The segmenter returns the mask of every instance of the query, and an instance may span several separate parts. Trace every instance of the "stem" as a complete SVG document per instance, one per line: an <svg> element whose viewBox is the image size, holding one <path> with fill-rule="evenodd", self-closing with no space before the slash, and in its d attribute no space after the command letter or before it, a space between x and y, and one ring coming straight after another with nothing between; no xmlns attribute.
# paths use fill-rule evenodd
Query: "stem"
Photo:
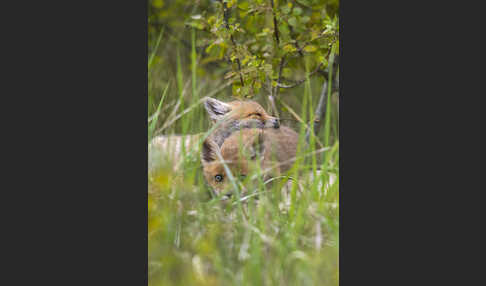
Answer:
<svg viewBox="0 0 486 286"><path fill-rule="evenodd" d="M279 32L277 22L276 15L274 7L274 1L272 0L270 0L272 9L273 16L274 28L275 36L277 44L278 45L280 44L279 39Z"/></svg>
<svg viewBox="0 0 486 286"><path fill-rule="evenodd" d="M285 64L285 55L282 55L282 57L280 61L277 81L277 85L271 89L272 91L269 97L269 100L273 110L273 115L279 117L278 109L277 108L275 102L275 98L278 97L279 88L278 86L281 80L282 72L283 68ZM278 26L275 9L274 4L274 0L270 0L272 10L274 29L274 33L275 39L277 44L275 50L278 50L280 42L279 37L279 33Z"/></svg>
<svg viewBox="0 0 486 286"><path fill-rule="evenodd" d="M314 128L314 133L317 134L319 130L322 120L323 116L325 113L326 108L326 104L325 100L327 92L327 81L324 81L322 88L321 93L318 104L315 111ZM308 130L306 136L306 137L307 142L310 136L310 130Z"/></svg>
<svg viewBox="0 0 486 286"><path fill-rule="evenodd" d="M220 0L223 6L223 11L224 23L226 28L230 34L230 39L233 45L236 54L237 51L237 48L236 43L231 33L228 21L228 16L229 18L228 12L227 3ZM244 85L244 83L241 71L241 66L240 61L238 57L236 57L236 61L238 68L240 78L240 82L243 87Z"/></svg>
<svg viewBox="0 0 486 286"><path fill-rule="evenodd" d="M328 87L327 92L329 96L327 98L327 102L325 118L324 143L325 147L329 146L330 128L330 105L331 103L330 98L331 100L332 84L333 69L335 50L335 44L333 44L331 48L330 56L329 61L329 65ZM327 154L325 154L325 160L327 163Z"/></svg>

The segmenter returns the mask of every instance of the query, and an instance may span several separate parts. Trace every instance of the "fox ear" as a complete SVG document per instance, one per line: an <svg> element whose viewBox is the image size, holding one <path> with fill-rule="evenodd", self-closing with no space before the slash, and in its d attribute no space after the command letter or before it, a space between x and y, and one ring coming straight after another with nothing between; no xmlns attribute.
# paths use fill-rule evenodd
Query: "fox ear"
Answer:
<svg viewBox="0 0 486 286"><path fill-rule="evenodd" d="M218 158L217 157L216 153L219 148L216 143L213 140L209 139L205 139L202 145L201 156L201 161L204 163L209 163L216 160Z"/></svg>
<svg viewBox="0 0 486 286"><path fill-rule="evenodd" d="M205 100L204 104L205 108L207 111L211 119L215 121L221 120L224 116L227 113L231 111L231 106L228 104L210 97L209 97Z"/></svg>
<svg viewBox="0 0 486 286"><path fill-rule="evenodd" d="M258 156L263 156L264 150L265 152L263 133L261 132L259 132L257 136L255 136L254 140L251 145L249 149L249 151L250 159L253 160Z"/></svg>

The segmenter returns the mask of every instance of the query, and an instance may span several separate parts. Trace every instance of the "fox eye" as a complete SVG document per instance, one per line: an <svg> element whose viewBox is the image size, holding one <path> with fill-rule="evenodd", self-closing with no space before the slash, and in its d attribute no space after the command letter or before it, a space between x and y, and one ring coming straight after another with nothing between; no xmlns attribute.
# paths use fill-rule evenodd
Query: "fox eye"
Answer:
<svg viewBox="0 0 486 286"><path fill-rule="evenodd" d="M261 113L252 113L250 114L248 115L250 116L261 116Z"/></svg>
<svg viewBox="0 0 486 286"><path fill-rule="evenodd" d="M223 180L223 176L219 174L214 177L216 182L221 182Z"/></svg>

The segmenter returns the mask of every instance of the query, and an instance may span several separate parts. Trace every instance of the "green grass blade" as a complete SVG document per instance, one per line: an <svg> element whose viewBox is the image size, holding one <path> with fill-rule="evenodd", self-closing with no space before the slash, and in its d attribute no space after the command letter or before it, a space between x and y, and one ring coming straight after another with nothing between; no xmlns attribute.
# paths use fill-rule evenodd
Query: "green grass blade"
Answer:
<svg viewBox="0 0 486 286"><path fill-rule="evenodd" d="M160 115L160 109L167 93L167 91L170 85L170 82L166 87L164 91L158 106L156 111L155 113L155 117L152 117L151 120L148 130L148 137L150 141L152 138L153 132L155 128L157 122Z"/></svg>
<svg viewBox="0 0 486 286"><path fill-rule="evenodd" d="M156 53L158 49L158 47L162 38L162 37L164 30L165 29L162 29L159 34L159 36L158 38L155 46L154 49L149 58L148 65L148 69L152 69L151 68L153 64Z"/></svg>

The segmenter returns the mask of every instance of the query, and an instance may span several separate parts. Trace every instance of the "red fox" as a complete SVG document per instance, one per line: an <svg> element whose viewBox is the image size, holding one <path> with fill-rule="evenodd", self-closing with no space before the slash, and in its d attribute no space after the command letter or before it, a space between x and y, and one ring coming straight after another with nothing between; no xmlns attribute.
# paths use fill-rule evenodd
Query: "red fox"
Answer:
<svg viewBox="0 0 486 286"><path fill-rule="evenodd" d="M220 147L210 138L205 140L202 147L201 158L204 176L207 182L218 195L228 190L229 184L228 175L218 155L218 153L227 165L233 176L238 177L245 177L256 168L258 163L263 170L270 169L273 171L264 175L264 179L275 176L291 168L293 162L291 159L295 158L298 140L298 134L290 128L281 125L279 129L243 129L239 132L235 132L228 137Z"/></svg>
<svg viewBox="0 0 486 286"><path fill-rule="evenodd" d="M235 131L247 128L271 128L278 129L280 126L280 122L278 118L270 116L263 108L263 107L254 101L234 101L226 103L209 97L204 104L207 111L213 123L221 122L219 127L211 134L212 140L219 146L221 146L225 139L231 135Z"/></svg>
<svg viewBox="0 0 486 286"><path fill-rule="evenodd" d="M204 103L205 108L209 115L212 122L218 125L209 137L217 146L221 146L225 139L229 137L233 132L247 128L259 128L280 129L280 122L278 118L270 116L261 105L254 101L234 101L226 103L213 98L208 97ZM149 146L149 170L154 169L156 165L170 161L179 162L182 156L182 146L185 145L185 150L189 151L194 149L204 133L189 135L165 135L154 137Z"/></svg>

